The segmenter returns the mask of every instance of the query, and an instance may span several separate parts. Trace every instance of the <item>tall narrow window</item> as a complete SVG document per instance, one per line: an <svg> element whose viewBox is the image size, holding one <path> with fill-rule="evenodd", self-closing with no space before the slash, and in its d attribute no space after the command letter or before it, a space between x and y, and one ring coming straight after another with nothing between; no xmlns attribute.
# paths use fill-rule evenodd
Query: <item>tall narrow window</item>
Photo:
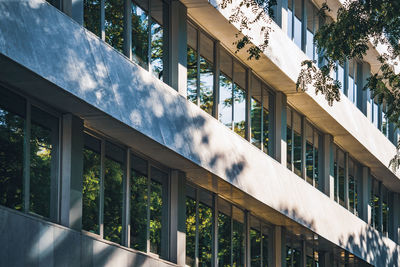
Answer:
<svg viewBox="0 0 400 267"><path fill-rule="evenodd" d="M302 127L301 118L299 114L295 112L293 112L293 161L293 165L294 169L293 170L297 175L301 177L302 175L302 138L301 131Z"/></svg>
<svg viewBox="0 0 400 267"><path fill-rule="evenodd" d="M25 126L26 124L26 102L21 98L4 90L0 86L0 205L21 211L23 210L23 177L24 155L24 138L26 138Z"/></svg>
<svg viewBox="0 0 400 267"><path fill-rule="evenodd" d="M292 156L293 148L293 138L292 133L293 135L292 128L292 112L290 108L287 108L286 112L287 116L287 128L286 132L287 154L287 168L291 170L292 170L292 160L293 154Z"/></svg>
<svg viewBox="0 0 400 267"><path fill-rule="evenodd" d="M197 63L198 59L197 48L197 31L189 22L187 25L187 38L188 42L187 51L187 99L197 105L197 93L198 67Z"/></svg>
<svg viewBox="0 0 400 267"><path fill-rule="evenodd" d="M149 37L149 30L148 1L136 1L131 4L132 10L132 60L142 67L147 69L149 62L149 53L148 55L149 43L148 39Z"/></svg>
<svg viewBox="0 0 400 267"><path fill-rule="evenodd" d="M226 50L221 50L220 57L220 69L221 71L219 79L219 86L220 90L219 95L219 119L226 127L232 128L233 112L233 87L232 89L233 84L231 79L233 70L232 69L233 65L232 58L224 51Z"/></svg>
<svg viewBox="0 0 400 267"><path fill-rule="evenodd" d="M196 240L197 227L196 204L196 189L186 184L186 265L195 266L196 258Z"/></svg>
<svg viewBox="0 0 400 267"><path fill-rule="evenodd" d="M218 266L231 266L231 231L232 227L231 220L231 207L229 203L221 199L218 199L218 206L219 210L218 217Z"/></svg>
<svg viewBox="0 0 400 267"><path fill-rule="evenodd" d="M294 7L293 26L293 39L296 45L301 49L302 49L302 17L303 7L302 0L293 0L294 2Z"/></svg>
<svg viewBox="0 0 400 267"><path fill-rule="evenodd" d="M99 217L100 205L99 201L100 197L101 165L101 149L100 140L97 139L85 133L84 139L83 160L83 188L82 195L83 193L82 206L82 228L87 231L89 231L96 234L100 234L99 230Z"/></svg>
<svg viewBox="0 0 400 267"><path fill-rule="evenodd" d="M356 214L357 208L357 203L356 198L357 200L356 183L356 172L355 170L356 166L353 160L351 159L349 159L348 172L348 176L349 174L348 180L349 184L348 185L349 195L348 193L349 199L349 209L351 212Z"/></svg>
<svg viewBox="0 0 400 267"><path fill-rule="evenodd" d="M290 39L294 38L293 37L293 2L294 4L293 0L288 0L288 10L287 19L288 17L287 26L287 34Z"/></svg>
<svg viewBox="0 0 400 267"><path fill-rule="evenodd" d="M123 51L123 30L124 30L123 26L124 24L123 20L124 0L105 0L105 20L104 24L105 28L105 41L113 47L122 53Z"/></svg>
<svg viewBox="0 0 400 267"><path fill-rule="evenodd" d="M104 238L117 243L121 243L122 232L122 186L124 178L124 150L110 143L106 142L106 155L104 163L105 174L104 179Z"/></svg>
<svg viewBox="0 0 400 267"><path fill-rule="evenodd" d="M389 193L387 188L383 186L382 195L382 232L386 237L388 233L389 214L389 210L388 193Z"/></svg>
<svg viewBox="0 0 400 267"><path fill-rule="evenodd" d="M232 215L233 219L232 224L233 229L232 230L232 253L233 251L232 260L232 266L244 266L244 239L245 235L244 226L244 215L243 211L233 206L232 209Z"/></svg>
<svg viewBox="0 0 400 267"><path fill-rule="evenodd" d="M83 12L84 18L84 27L98 36L101 37L101 22L100 18L101 14L101 1L99 0L84 0L84 14Z"/></svg>
<svg viewBox="0 0 400 267"><path fill-rule="evenodd" d="M319 173L318 156L319 151L318 150L320 140L320 136L317 131L310 123L306 122L305 126L306 142L305 152L306 166L306 179L312 186L318 187L319 181L318 177Z"/></svg>
<svg viewBox="0 0 400 267"><path fill-rule="evenodd" d="M245 92L246 84L246 71L242 66L235 62L234 65L234 76L233 99L233 115L234 131L245 139L246 117L246 90Z"/></svg>
<svg viewBox="0 0 400 267"><path fill-rule="evenodd" d="M268 261L269 263L269 228L265 225L261 224L259 220L252 216L250 218L250 228L249 232L250 238L250 266L261 266L265 267L269 266Z"/></svg>

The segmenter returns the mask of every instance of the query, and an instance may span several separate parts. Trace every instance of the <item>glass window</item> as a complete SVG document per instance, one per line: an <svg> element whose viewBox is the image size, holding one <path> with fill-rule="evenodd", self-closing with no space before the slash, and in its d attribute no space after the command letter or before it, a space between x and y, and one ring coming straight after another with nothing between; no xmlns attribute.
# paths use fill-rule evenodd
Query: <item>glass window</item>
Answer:
<svg viewBox="0 0 400 267"><path fill-rule="evenodd" d="M244 266L244 238L245 234L244 227L244 215L243 211L233 206L232 209L232 215L233 219L232 224L233 229L232 230L232 253L233 251L232 260L232 266Z"/></svg>
<svg viewBox="0 0 400 267"><path fill-rule="evenodd" d="M302 8L303 10L302 4L302 0L294 0L294 10L295 10L293 19L294 19L293 35L293 39L296 45L301 49L302 47Z"/></svg>
<svg viewBox="0 0 400 267"><path fill-rule="evenodd" d="M251 101L250 115L251 119L251 140L252 144L261 149L262 137L262 101L261 82L253 76L252 79L252 87L251 94L252 92Z"/></svg>
<svg viewBox="0 0 400 267"><path fill-rule="evenodd" d="M214 44L212 40L202 33L200 33L200 78L200 93L199 97L200 103L200 107L212 116L213 105L214 101L213 97L214 92L213 88L214 80L214 71L213 67L214 51Z"/></svg>
<svg viewBox="0 0 400 267"><path fill-rule="evenodd" d="M345 92L345 87L344 72L344 68L341 64L337 64L337 78L336 78L340 83L340 87L341 85L340 89L342 93Z"/></svg>
<svg viewBox="0 0 400 267"><path fill-rule="evenodd" d="M113 47L122 53L123 51L123 20L124 0L106 0L104 4L105 6L105 24L104 22L105 30L105 41Z"/></svg>
<svg viewBox="0 0 400 267"><path fill-rule="evenodd" d="M340 205L345 206L345 161L344 163L345 159L344 152L340 149L338 149L338 174L338 200Z"/></svg>
<svg viewBox="0 0 400 267"><path fill-rule="evenodd" d="M117 243L121 243L122 225L122 185L124 178L124 150L106 141L106 155L104 163L105 172L104 181L104 238Z"/></svg>
<svg viewBox="0 0 400 267"><path fill-rule="evenodd" d="M163 74L163 58L164 42L163 15L164 5L162 0L151 0L151 25L150 32L151 30L150 45L150 70L153 75L162 80Z"/></svg>
<svg viewBox="0 0 400 267"><path fill-rule="evenodd" d="M141 1L133 2L133 0L131 5L132 11L132 60L142 67L147 69L148 63L148 52L149 44L148 40L149 32L148 1Z"/></svg>
<svg viewBox="0 0 400 267"><path fill-rule="evenodd" d="M305 130L306 134L306 146L305 151L306 155L306 179L312 186L313 184L313 177L314 165L314 152L313 145L314 141L313 139L314 135L312 126L311 126L307 121Z"/></svg>
<svg viewBox="0 0 400 267"><path fill-rule="evenodd" d="M147 217L148 203L148 165L146 161L132 154L131 155L131 164L130 199L130 247L138 250L146 252L147 250L147 229L148 221Z"/></svg>
<svg viewBox="0 0 400 267"><path fill-rule="evenodd" d="M357 97L356 93L357 94L355 86L356 67L357 65L355 61L353 60L349 60L349 67L348 84L347 95L350 101L351 101L356 104Z"/></svg>
<svg viewBox="0 0 400 267"><path fill-rule="evenodd" d="M23 210L23 182L24 150L24 145L26 118L26 107L25 100L0 88L0 205L21 211Z"/></svg>
<svg viewBox="0 0 400 267"><path fill-rule="evenodd" d="M302 126L301 119L300 115L296 112L293 112L293 163L294 171L297 175L301 177L302 175L302 139L301 130Z"/></svg>
<svg viewBox="0 0 400 267"><path fill-rule="evenodd" d="M101 6L101 1L99 0L85 0L83 1L84 9L83 13L84 17L84 27L95 34L100 37L101 36L101 32L100 28L101 22L100 18L101 14L100 8Z"/></svg>
<svg viewBox="0 0 400 267"><path fill-rule="evenodd" d="M309 58L312 59L314 58L314 47L313 43L314 33L314 17L315 19L314 12L314 6L311 1L307 0L306 1L307 23L306 40L306 53Z"/></svg>
<svg viewBox="0 0 400 267"><path fill-rule="evenodd" d="M250 258L251 266L262 266L261 263L262 258L261 257L261 248L262 238L260 228L261 226L260 221L252 216L251 218L250 216L250 233L249 231L250 239Z"/></svg>
<svg viewBox="0 0 400 267"><path fill-rule="evenodd" d="M388 233L389 214L388 195L388 193L389 193L386 187L382 186L383 187L382 194L382 232L386 237Z"/></svg>
<svg viewBox="0 0 400 267"><path fill-rule="evenodd" d="M292 156L293 148L293 140L292 133L293 135L292 128L292 110L289 108L288 107L286 111L287 117L287 129L286 134L287 134L286 138L287 146L287 168L291 170L292 170L292 160L293 154Z"/></svg>
<svg viewBox="0 0 400 267"><path fill-rule="evenodd" d="M212 217L213 219L212 212L212 195L202 190L199 190L198 219L198 223L199 227L198 228L199 242L198 246L199 250L198 254L199 256L199 266L211 266L212 254L212 248L211 243L212 245L213 228Z"/></svg>
<svg viewBox="0 0 400 267"><path fill-rule="evenodd" d="M197 222L196 209L196 196L195 189L187 184L186 187L186 265L195 266L195 259L196 237L196 226Z"/></svg>
<svg viewBox="0 0 400 267"><path fill-rule="evenodd" d="M294 38L293 37L293 0L288 0L288 19L287 28L288 26L287 34L290 39Z"/></svg>
<svg viewBox="0 0 400 267"><path fill-rule="evenodd" d="M349 210L353 213L355 213L356 209L356 200L355 202L356 196L356 191L355 172L355 165L353 160L349 158L348 172L349 178L348 176L349 182L348 188L349 192Z"/></svg>
<svg viewBox="0 0 400 267"><path fill-rule="evenodd" d="M97 139L85 133L84 138L83 161L83 179L82 222L82 228L87 231L89 231L96 234L100 234L99 223L99 211L100 183L101 177L100 173L101 169L101 158L100 154L101 148L100 140Z"/></svg>
<svg viewBox="0 0 400 267"><path fill-rule="evenodd" d="M270 145L272 141L271 139L270 141L270 128L271 124L269 123L270 119L269 109L270 99L270 93L266 90L265 89L262 91L263 95L263 100L262 105L263 103L263 110L262 108L263 114L262 118L263 126L263 141L262 143L263 147L263 151L268 154L269 154L270 150Z"/></svg>
<svg viewBox="0 0 400 267"><path fill-rule="evenodd" d="M302 266L301 247L300 240L294 240L293 237L289 237L291 238L287 238L286 247L286 255L285 259L286 263L286 266L291 267L298 267Z"/></svg>
<svg viewBox="0 0 400 267"><path fill-rule="evenodd" d="M233 64L232 59L225 50L221 49L220 54L220 69L221 71L219 79L219 91L220 89L219 96L219 119L226 127L232 128L233 112L233 95L232 70Z"/></svg>
<svg viewBox="0 0 400 267"><path fill-rule="evenodd" d="M234 131L245 139L246 116L246 98L245 83L246 79L245 74L245 70L242 66L235 62L234 67L234 72L233 103L233 108L234 114L233 112Z"/></svg>
<svg viewBox="0 0 400 267"><path fill-rule="evenodd" d="M218 266L231 266L231 207L229 203L221 199L218 199L218 206L219 210L218 217Z"/></svg>
<svg viewBox="0 0 400 267"><path fill-rule="evenodd" d="M195 28L189 23L187 25L187 36L188 40L187 53L187 98L192 102L197 105L197 82L198 76L197 69L197 62L198 58L197 51L197 32Z"/></svg>

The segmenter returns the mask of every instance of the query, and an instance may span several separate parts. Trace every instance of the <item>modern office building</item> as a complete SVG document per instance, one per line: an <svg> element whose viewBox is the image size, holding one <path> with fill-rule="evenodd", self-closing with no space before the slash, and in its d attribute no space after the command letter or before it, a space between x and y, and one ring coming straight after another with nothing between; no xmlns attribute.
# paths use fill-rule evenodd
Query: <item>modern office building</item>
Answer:
<svg viewBox="0 0 400 267"><path fill-rule="evenodd" d="M223 9L218 0L95 0L0 0L0 266L286 266L290 267L371 266L399 266L400 174L387 167L394 154L399 132L384 117L385 106L376 104L368 90L362 90L368 76L377 69L376 55L380 52L371 45L364 61L348 60L332 75L342 83L341 100L330 107L323 95L316 95L313 89L300 93L295 87L302 60L319 58L312 37L324 20L316 12L325 0L277 0L273 20L263 20L241 33L252 37L255 46L263 42L262 28L270 27L269 44L258 60L249 60L246 48L237 52L235 47L240 21L230 23L229 19L239 2L234 0ZM333 15L341 4L339 0L327 0ZM239 15L253 16L257 10L249 11L244 5Z"/></svg>

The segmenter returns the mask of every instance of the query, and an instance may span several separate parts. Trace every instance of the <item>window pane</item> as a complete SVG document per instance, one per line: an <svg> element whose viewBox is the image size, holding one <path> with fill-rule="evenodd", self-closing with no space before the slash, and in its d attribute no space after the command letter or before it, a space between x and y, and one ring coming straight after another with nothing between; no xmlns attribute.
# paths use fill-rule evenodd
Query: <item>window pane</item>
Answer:
<svg viewBox="0 0 400 267"><path fill-rule="evenodd" d="M256 100L255 98L251 98L251 140L252 144L253 144L260 149L261 149L261 135L262 131L261 124L261 112L262 106L261 108L261 103Z"/></svg>
<svg viewBox="0 0 400 267"><path fill-rule="evenodd" d="M348 173L349 177L349 183L348 187L349 193L349 210L352 212L354 212L354 207L355 189L354 170L354 164L352 160L353 159L349 159Z"/></svg>
<svg viewBox="0 0 400 267"><path fill-rule="evenodd" d="M315 187L319 188L319 143L322 139L316 130L314 130L314 175Z"/></svg>
<svg viewBox="0 0 400 267"><path fill-rule="evenodd" d="M123 53L123 13L124 7L123 0L105 0L105 38L106 42L119 51Z"/></svg>
<svg viewBox="0 0 400 267"><path fill-rule="evenodd" d="M292 0L288 0L288 21L287 25L288 29L287 34L290 39L292 39L293 33L293 24L292 26L293 18L293 2Z"/></svg>
<svg viewBox="0 0 400 267"><path fill-rule="evenodd" d="M212 210L210 206L202 202L202 200L200 197L199 208L199 247L199 266L211 266L212 250L211 243L212 245Z"/></svg>
<svg viewBox="0 0 400 267"><path fill-rule="evenodd" d="M343 207L345 204L344 194L345 188L345 169L344 158L344 154L342 150L339 150L338 155L338 177L339 187L338 191L339 195L339 202Z"/></svg>
<svg viewBox="0 0 400 267"><path fill-rule="evenodd" d="M132 60L142 67L146 69L148 68L148 45L149 47L148 41L149 35L148 37L149 31L149 18L147 13L141 6L137 5L132 2Z"/></svg>
<svg viewBox="0 0 400 267"><path fill-rule="evenodd" d="M186 264L190 266L195 266L195 245L196 223L196 201L191 197L187 196L186 199Z"/></svg>
<svg viewBox="0 0 400 267"><path fill-rule="evenodd" d="M163 231L165 231L167 225L166 223L166 219L167 214L165 214L167 208L168 202L167 196L168 188L167 184L166 184L168 176L164 173L157 169L152 167L151 169L150 198L150 252L161 255L165 249L160 245L165 241L163 241L166 236L164 236Z"/></svg>
<svg viewBox="0 0 400 267"><path fill-rule="evenodd" d="M130 186L131 186L130 207L131 214L130 215L130 222L131 226L130 231L130 247L138 250L146 252L147 245L147 226L148 222L147 218L148 200L148 178L146 174L147 172L147 162L141 158L133 156L132 161L131 177Z"/></svg>
<svg viewBox="0 0 400 267"><path fill-rule="evenodd" d="M262 239L260 229L260 222L256 219L253 217L250 218L251 221L250 232L249 231L250 237L250 248L251 266L261 266L261 245Z"/></svg>
<svg viewBox="0 0 400 267"><path fill-rule="evenodd" d="M94 233L99 234L99 205L100 183L101 158L100 155L100 141L86 134L85 137L85 144L83 152L83 199L82 203L83 207L82 214L82 227L83 229Z"/></svg>
<svg viewBox="0 0 400 267"><path fill-rule="evenodd" d="M338 150L336 145L333 145L333 149L334 163L334 200L337 201L338 201L338 165L337 150Z"/></svg>
<svg viewBox="0 0 400 267"><path fill-rule="evenodd" d="M226 126L230 128L232 127L232 81L226 76L222 74L221 74L219 80L220 84L220 88L219 115L219 120Z"/></svg>
<svg viewBox="0 0 400 267"><path fill-rule="evenodd" d="M292 116L291 109L287 108L286 112L287 116L286 142L287 142L287 168L291 170L292 170L292 148L293 144L292 135Z"/></svg>
<svg viewBox="0 0 400 267"><path fill-rule="evenodd" d="M156 78L162 79L163 69L163 42L164 38L163 21L163 8L164 6L162 0L152 0L151 3L152 22L151 27L151 49L150 54L151 60L150 65L151 63L151 71Z"/></svg>
<svg viewBox="0 0 400 267"><path fill-rule="evenodd" d="M30 211L45 217L51 217L51 204L54 205L57 203L51 202L51 191L52 185L55 186L56 147L58 136L58 119L49 115L37 108L32 107L32 120L31 129L30 152Z"/></svg>
<svg viewBox="0 0 400 267"><path fill-rule="evenodd" d="M294 41L297 46L301 49L302 43L302 1L300 0L294 0L295 7L294 26Z"/></svg>
<svg viewBox="0 0 400 267"><path fill-rule="evenodd" d="M23 187L23 168L25 124L25 100L1 90L0 93L0 204L14 209L22 211L23 207L22 193Z"/></svg>
<svg viewBox="0 0 400 267"><path fill-rule="evenodd" d="M344 82L344 67L339 64L336 66L338 66L337 75L337 80L340 82L341 86L340 90L343 92L344 92L345 83Z"/></svg>
<svg viewBox="0 0 400 267"><path fill-rule="evenodd" d="M218 266L231 266L231 223L230 210L230 206L227 202L222 200L223 199L218 199L219 212L218 215Z"/></svg>
<svg viewBox="0 0 400 267"><path fill-rule="evenodd" d="M306 123L306 130L305 128L306 134L306 152L305 150L306 156L305 154L306 160L306 179L312 186L313 184L313 168L314 170L313 161L314 157L313 150L313 137L314 135L312 126L308 123Z"/></svg>
<svg viewBox="0 0 400 267"><path fill-rule="evenodd" d="M262 229L262 243L263 241L262 248L262 257L263 259L262 266L265 267L269 266L269 254L270 256L269 249L269 228L265 226L263 226Z"/></svg>
<svg viewBox="0 0 400 267"><path fill-rule="evenodd" d="M269 120L269 92L265 90L263 90L263 151L268 154L270 141L269 138L269 125L270 127Z"/></svg>
<svg viewBox="0 0 400 267"><path fill-rule="evenodd" d="M232 58L225 50L221 48L220 51L220 68L221 72L230 78L232 78L232 65L233 63Z"/></svg>
<svg viewBox="0 0 400 267"><path fill-rule="evenodd" d="M95 34L100 37L100 0L84 0L84 27Z"/></svg>
<svg viewBox="0 0 400 267"><path fill-rule="evenodd" d="M293 125L294 131L293 150L293 159L294 171L298 176L302 176L302 147L301 126L301 117L295 112L293 112Z"/></svg>
<svg viewBox="0 0 400 267"><path fill-rule="evenodd" d="M234 86L234 131L238 134L244 138L245 138L246 115L246 91L241 88L236 84Z"/></svg>
<svg viewBox="0 0 400 267"><path fill-rule="evenodd" d="M197 104L197 53L192 47L188 46L187 49L187 99L195 104Z"/></svg>
<svg viewBox="0 0 400 267"><path fill-rule="evenodd" d="M214 79L213 66L211 62L206 59L200 56L200 107L204 110L211 115L212 114L214 98L213 93L213 87Z"/></svg>
<svg viewBox="0 0 400 267"><path fill-rule="evenodd" d="M105 164L104 193L104 238L117 243L121 243L122 219L122 185L124 173L123 163L120 160L123 156L124 151L112 144L106 142L106 156L104 164Z"/></svg>

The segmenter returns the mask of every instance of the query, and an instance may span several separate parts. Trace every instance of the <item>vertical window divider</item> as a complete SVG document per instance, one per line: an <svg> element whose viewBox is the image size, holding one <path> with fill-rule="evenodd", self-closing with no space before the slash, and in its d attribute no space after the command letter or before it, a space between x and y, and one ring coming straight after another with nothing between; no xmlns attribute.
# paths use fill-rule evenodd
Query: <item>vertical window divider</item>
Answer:
<svg viewBox="0 0 400 267"><path fill-rule="evenodd" d="M307 37L307 5L305 4L305 0L302 0L301 3L302 9L302 13L301 32L302 39L301 45L301 49L305 54L306 52L307 40L306 35ZM292 0L294 1L296 0Z"/></svg>
<svg viewBox="0 0 400 267"><path fill-rule="evenodd" d="M132 6L131 1L133 0L124 0L124 15L123 19L124 27L123 33L124 37L123 42L123 49L125 56L127 56L131 61L132 59Z"/></svg>
<svg viewBox="0 0 400 267"><path fill-rule="evenodd" d="M214 81L213 79L214 90L213 94L214 94L213 114L214 117L218 120L219 120L218 110L219 102L219 86L220 66L220 45L219 41L215 41L214 44L214 66Z"/></svg>
<svg viewBox="0 0 400 267"><path fill-rule="evenodd" d="M293 116L294 116L293 111L294 110L290 109L291 115L291 123L290 121L291 128L291 169L292 173L294 169L294 136L293 119L294 121Z"/></svg>
<svg viewBox="0 0 400 267"><path fill-rule="evenodd" d="M213 218L212 225L212 232L213 236L212 241L212 265L213 267L217 267L218 265L218 197L216 193L213 193L212 196L213 213L212 214Z"/></svg>
<svg viewBox="0 0 400 267"><path fill-rule="evenodd" d="M265 150L264 145L265 147L264 140L264 88L265 87L261 86L261 150L263 151Z"/></svg>
<svg viewBox="0 0 400 267"><path fill-rule="evenodd" d="M252 70L247 68L246 69L246 92L247 90L246 97L246 110L245 117L246 115L245 124L246 125L245 132L245 136L247 141L251 142L251 116L250 112L251 106L251 97L252 81L251 76L252 78Z"/></svg>
<svg viewBox="0 0 400 267"><path fill-rule="evenodd" d="M350 207L349 202L349 153L347 152L345 152L344 156L345 163L344 161L345 175L345 179L344 184L345 188L344 189L345 208L349 210Z"/></svg>
<svg viewBox="0 0 400 267"><path fill-rule="evenodd" d="M101 38L104 42L105 40L105 0L101 0L100 5L100 26Z"/></svg>
<svg viewBox="0 0 400 267"><path fill-rule="evenodd" d="M234 64L234 59L232 59L232 86L231 84L232 88L232 98L231 102L232 100L231 106L232 104L232 111L231 126L231 130L235 131L234 130L234 119L235 121L234 114L234 99L235 85L235 81L234 66L235 62Z"/></svg>
<svg viewBox="0 0 400 267"><path fill-rule="evenodd" d="M150 201L151 191L150 193L151 187L151 165L149 164L146 166L148 167L147 172L147 215L146 234L146 252L149 253L151 249L150 248Z"/></svg>
<svg viewBox="0 0 400 267"><path fill-rule="evenodd" d="M99 207L99 229L100 237L104 239L104 189L105 169L105 140L101 138L100 167L100 186Z"/></svg>
<svg viewBox="0 0 400 267"><path fill-rule="evenodd" d="M312 157L313 157L312 162L312 178L314 188L316 184L315 181L315 155L316 151L315 146L315 132L316 132L313 126L312 128L312 144L313 148Z"/></svg>
<svg viewBox="0 0 400 267"><path fill-rule="evenodd" d="M307 181L306 176L306 120L305 116L301 115L301 143L302 141L301 148L301 170L302 178Z"/></svg>
<svg viewBox="0 0 400 267"><path fill-rule="evenodd" d="M31 105L29 100L26 100L26 113L25 124L24 147L24 159L23 176L24 174L23 181L24 179L23 188L23 197L24 205L23 205L25 213L29 213L30 201L30 150L31 128Z"/></svg>
<svg viewBox="0 0 400 267"><path fill-rule="evenodd" d="M232 239L233 235L233 206L234 205L230 204L230 258L231 266L233 266L233 237Z"/></svg>
<svg viewBox="0 0 400 267"><path fill-rule="evenodd" d="M292 0L292 17L291 22L292 26L291 37L292 42L294 39L294 27L295 11L295 0Z"/></svg>
<svg viewBox="0 0 400 267"><path fill-rule="evenodd" d="M250 214L248 210L245 210L244 213L244 224L245 230L244 234L245 242L244 247L245 245L245 253L244 257L245 263L244 261L244 266L251 266L251 258L250 253L251 255L250 246L251 242L250 241ZM261 234L261 231L260 232Z"/></svg>
<svg viewBox="0 0 400 267"><path fill-rule="evenodd" d="M195 207L195 228L196 226L195 235L195 265L196 267L199 266L199 190L197 187L195 190L195 196L196 200Z"/></svg>
<svg viewBox="0 0 400 267"><path fill-rule="evenodd" d="M130 155L130 150L128 147L126 150L126 161L125 168L126 172L124 176L125 180L123 184L123 191L124 189L123 195L124 199L123 200L123 208L122 212L123 216L123 229L122 231L123 235L122 242L126 247L130 247L130 182L131 174L130 170L131 168Z"/></svg>
<svg viewBox="0 0 400 267"><path fill-rule="evenodd" d="M196 45L197 55L196 62L197 66L196 71L196 105L199 106L200 106L200 66L201 68L200 59L200 30L196 28Z"/></svg>
<svg viewBox="0 0 400 267"><path fill-rule="evenodd" d="M264 235L261 220L259 224L258 226L259 226L261 240L260 238L260 256L261 266L265 266L264 261L263 249L264 243L263 245L264 241ZM250 256L251 258L251 255Z"/></svg>

